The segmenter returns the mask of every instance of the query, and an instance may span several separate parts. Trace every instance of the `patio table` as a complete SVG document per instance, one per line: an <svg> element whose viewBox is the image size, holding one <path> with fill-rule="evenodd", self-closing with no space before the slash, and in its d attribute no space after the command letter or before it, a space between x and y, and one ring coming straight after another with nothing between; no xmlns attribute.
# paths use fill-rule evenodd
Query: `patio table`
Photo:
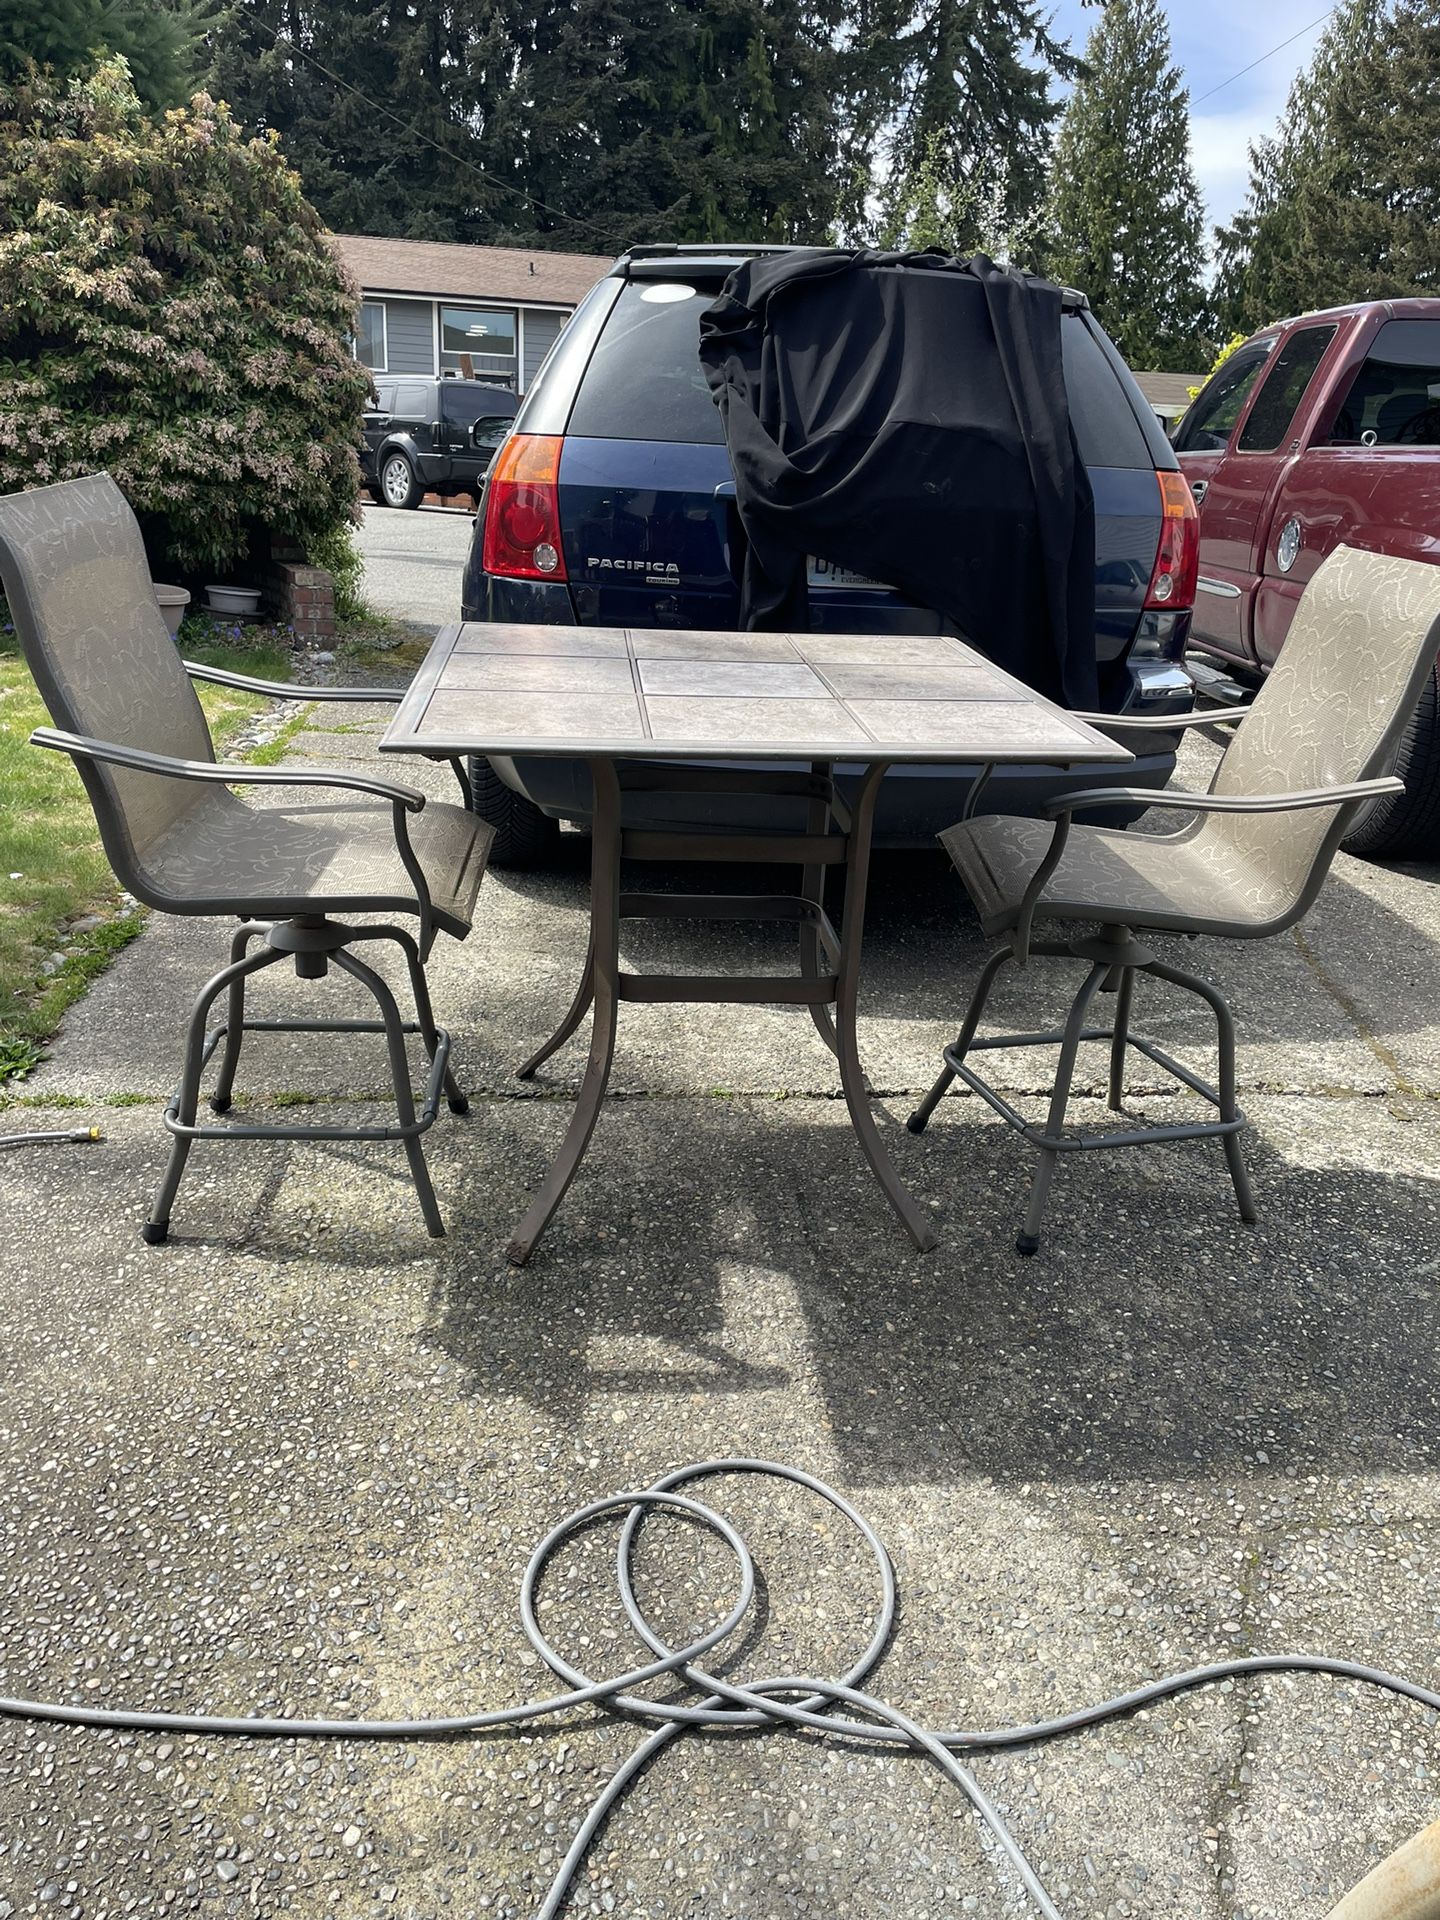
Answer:
<svg viewBox="0 0 1440 1920"><path fill-rule="evenodd" d="M886 770L898 763L1076 765L1130 760L1127 750L1051 703L959 641L945 636L677 631L469 623L441 630L380 743L383 752L498 758L553 756L587 761L593 781L590 935L583 977L556 1032L517 1071L527 1078L594 1012L589 1057L566 1136L507 1250L515 1265L527 1259L578 1169L604 1101L621 1001L804 1005L835 1058L852 1125L883 1191L919 1249L935 1245L933 1228L902 1185L871 1114L856 1036L856 1004L874 808ZM621 968L619 942L622 920L674 918L792 921L800 937L796 977L636 974ZM637 830L624 821L626 793L761 796L794 813L796 831ZM798 893L674 894L622 889L621 860L789 865L801 869ZM825 912L824 876L835 865L846 871L839 928ZM848 803L836 777L840 765L853 794Z"/></svg>

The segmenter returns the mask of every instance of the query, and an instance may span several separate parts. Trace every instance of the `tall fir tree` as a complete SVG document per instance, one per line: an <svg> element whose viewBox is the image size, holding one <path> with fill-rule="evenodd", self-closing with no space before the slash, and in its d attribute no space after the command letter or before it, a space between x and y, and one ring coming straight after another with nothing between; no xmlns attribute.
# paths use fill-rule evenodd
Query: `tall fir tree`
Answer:
<svg viewBox="0 0 1440 1920"><path fill-rule="evenodd" d="M1440 7L1435 0L1346 0L1335 12L1309 66L1296 78L1275 135L1251 145L1251 180L1246 202L1230 226L1218 229L1216 294L1225 326L1247 332L1286 315L1358 300L1431 292L1440 288L1440 49Z"/></svg>
<svg viewBox="0 0 1440 1920"><path fill-rule="evenodd" d="M1169 28L1160 0L1110 0L1087 43L1084 68L1065 109L1054 153L1045 253L1047 271L1082 290L1126 358L1133 366L1186 372L1208 364L1202 204L1190 160L1187 91L1171 56Z"/></svg>
<svg viewBox="0 0 1440 1920"><path fill-rule="evenodd" d="M909 244L934 227L939 208L943 237L952 250L962 252L985 243L987 219L1006 233L1024 234L1044 200L1046 156L1060 105L1052 96L1051 79L1072 79L1080 69L1066 42L1054 38L1047 10L1026 0L927 0L917 13L913 0L856 0L849 62L852 102L848 211L853 226L869 226L892 244Z"/></svg>
<svg viewBox="0 0 1440 1920"><path fill-rule="evenodd" d="M70 79L91 68L99 55L123 56L127 63L139 98L153 109L181 105L196 78L198 60L196 45L200 29L191 7L183 0L5 0L0 9L0 78L14 75L29 61L52 68L61 79Z"/></svg>

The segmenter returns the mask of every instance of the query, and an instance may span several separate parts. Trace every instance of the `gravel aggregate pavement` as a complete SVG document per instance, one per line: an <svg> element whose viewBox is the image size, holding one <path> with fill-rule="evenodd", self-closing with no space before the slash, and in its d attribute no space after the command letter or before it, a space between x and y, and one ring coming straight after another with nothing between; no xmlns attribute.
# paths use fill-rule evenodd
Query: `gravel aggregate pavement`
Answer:
<svg viewBox="0 0 1440 1920"><path fill-rule="evenodd" d="M453 1713L527 1698L546 1684L517 1620L517 1585L533 1542L570 1508L706 1455L768 1455L829 1479L873 1520L896 1562L901 1612L872 1688L931 1726L1001 1724L1077 1705L1178 1667L1262 1649L1350 1654L1436 1682L1440 1271L1440 897L1435 871L1341 864L1300 940L1183 950L1235 998L1260 1225L1239 1223L1218 1150L1196 1144L1063 1166L1040 1256L1013 1256L1029 1160L977 1100L952 1097L922 1139L903 1132L984 949L941 860L882 859L868 939L860 1038L898 1165L942 1235L932 1256L913 1255L859 1158L829 1060L801 1011L625 1008L613 1100L575 1185L528 1269L508 1268L503 1246L561 1133L584 1053L576 1042L529 1091L510 1072L567 1001L584 944L583 842L547 875L490 875L472 940L438 947L433 990L475 1105L426 1139L449 1238L427 1240L398 1149L383 1145L197 1146L165 1249L138 1242L188 999L224 954L221 926L155 918L76 1008L12 1124L102 1124L106 1143L0 1156L0 1693L257 1714ZM0 1722L0 1917L125 1915L525 1916L534 1913L578 1819L639 1733L607 1715L577 1714L531 1734L390 1746L135 1735ZM1440 1727L1421 1709L1326 1680L1292 1677L1228 1684L1048 1747L975 1762L1067 1920L1317 1920L1384 1853L1435 1816ZM853 1920L1030 1910L953 1789L916 1757L771 1733L687 1738L660 1758L599 1837L573 1912ZM868 1637L874 1574L834 1516L798 1491L732 1480L710 1490L755 1546L765 1603L730 1672L841 1671ZM265 1037L241 1061L247 1115L317 1100L358 1118L384 1086L376 1054ZM638 1655L613 1594L613 1534L570 1549L545 1590L547 1631L597 1675ZM661 1524L642 1541L639 1584L659 1628L680 1639L727 1605L734 1572L714 1543ZM291 756L351 761L381 715L316 707ZM1048 1022L1063 995L1060 968L1037 965L1009 985L999 1018ZM730 928L704 936L705 965L786 964L783 944ZM1139 1003L1150 1032L1203 1061L1204 1024L1155 995ZM1013 1055L1000 1067L1019 1104L1040 1112L1041 1063ZM345 990L279 980L265 976L270 1011ZM402 772L448 798L447 768ZM1193 744L1185 777L1203 780L1209 746Z"/></svg>

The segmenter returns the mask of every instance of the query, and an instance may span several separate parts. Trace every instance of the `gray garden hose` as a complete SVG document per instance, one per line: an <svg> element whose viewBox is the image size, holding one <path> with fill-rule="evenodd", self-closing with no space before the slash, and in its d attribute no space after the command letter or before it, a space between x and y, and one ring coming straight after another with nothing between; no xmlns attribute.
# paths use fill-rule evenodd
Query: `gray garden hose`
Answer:
<svg viewBox="0 0 1440 1920"><path fill-rule="evenodd" d="M30 1132L0 1135L0 1149L25 1145L100 1142L104 1137L99 1126L84 1129Z"/></svg>
<svg viewBox="0 0 1440 1920"><path fill-rule="evenodd" d="M655 1725L594 1800L552 1882L536 1920L556 1920L597 1831L635 1778L667 1745L690 1729L797 1726L831 1737L904 1745L930 1759L967 1798L1046 1920L1060 1920L1059 1913L1003 1821L957 1753L1029 1746L1116 1718L1196 1687L1250 1675L1300 1671L1365 1682L1440 1712L1440 1692L1352 1661L1305 1655L1252 1656L1223 1661L1156 1680L1110 1700L1027 1725L987 1730L934 1731L864 1691L861 1684L879 1663L895 1624L896 1586L888 1554L870 1523L840 1493L798 1468L754 1459L717 1459L679 1468L646 1489L597 1499L565 1516L534 1549L521 1580L519 1612L530 1644L569 1690L512 1707L461 1716L395 1720L349 1720L232 1717L0 1698L0 1715L41 1722L169 1733L285 1738L406 1740L486 1732L597 1704ZM698 1664L738 1629L749 1611L755 1588L754 1561L741 1534L724 1516L678 1490L694 1482L726 1474L758 1475L794 1483L829 1504L855 1528L873 1560L878 1589L873 1631L859 1658L839 1680L789 1674L740 1684L719 1678ZM591 1680L550 1644L537 1619L536 1594L546 1568L563 1546L600 1521L622 1516L616 1571L620 1597L630 1625L656 1658L611 1679ZM632 1573L634 1545L647 1515L657 1510L680 1514L722 1539L735 1557L738 1575L735 1599L719 1624L682 1649L671 1649L648 1621L635 1594ZM1348 1896L1331 1920L1440 1920L1440 1830L1439 1826L1420 1836ZM685 1678L700 1697L692 1703L657 1702L636 1694L633 1689L670 1674ZM1383 1905L1394 1875L1372 1899L1365 1891L1402 1861L1412 1903Z"/></svg>

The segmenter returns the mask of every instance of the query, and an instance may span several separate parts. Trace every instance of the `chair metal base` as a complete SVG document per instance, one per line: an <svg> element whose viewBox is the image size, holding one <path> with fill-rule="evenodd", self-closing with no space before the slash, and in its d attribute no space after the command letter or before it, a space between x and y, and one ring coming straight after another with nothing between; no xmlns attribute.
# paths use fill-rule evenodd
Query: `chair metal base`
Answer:
<svg viewBox="0 0 1440 1920"><path fill-rule="evenodd" d="M146 1245L162 1245L168 1238L171 1212L191 1147L196 1140L398 1141L404 1144L421 1209L431 1237L444 1237L444 1227L419 1140L437 1117L442 1090L452 1113L465 1114L470 1107L450 1067L451 1036L435 1025L418 946L408 931L395 926L354 927L316 915L278 923L245 922L234 935L230 963L205 984L192 1010L182 1079L164 1114L165 1124L173 1137L170 1159L141 1232ZM367 1033L385 1036L397 1111L397 1124L365 1127L210 1124L197 1121L200 1082L207 1065L219 1050L222 1064L209 1104L217 1115L229 1111L243 1035L255 1032ZM321 978L332 962L367 989L378 1004L378 1020L245 1019L244 988L249 976L289 957L301 978ZM395 941L406 957L417 1014L416 1021L402 1021L394 996L381 976L346 949L375 938ZM416 1110L404 1038L419 1035L431 1063L423 1096ZM222 992L228 996L227 1019L207 1032L209 1009ZM252 939L265 943L257 954L246 952Z"/></svg>
<svg viewBox="0 0 1440 1920"><path fill-rule="evenodd" d="M1040 1153L1023 1227L1015 1239L1016 1251L1027 1256L1038 1251L1043 1214L1060 1154L1214 1137L1222 1142L1241 1217L1249 1224L1258 1218L1253 1192L1239 1149L1237 1134L1249 1123L1236 1102L1234 1021L1223 995L1206 981L1158 960L1124 928L1112 928L1096 938L1063 943L1031 943L1031 954L1088 959L1092 966L1073 1001L1064 1028L1046 1032L974 1038L981 1014L999 970L1016 957L1008 947L993 955L982 974L957 1040L943 1051L944 1071L906 1124L911 1133L922 1133L940 1100L957 1078L964 1082ZM1112 1111L1123 1112L1124 1062L1131 1047L1218 1109L1218 1120L1092 1131L1066 1130L1065 1121L1080 1044L1097 1041L1110 1043L1108 1103ZM1148 973L1204 1000L1216 1016L1219 1044L1219 1087L1212 1086L1154 1043L1129 1032L1135 974ZM1058 1044L1061 1054L1045 1124L1031 1122L965 1061L973 1052ZM1086 1016L1096 991L1116 994L1115 1020L1108 1026L1086 1025Z"/></svg>

